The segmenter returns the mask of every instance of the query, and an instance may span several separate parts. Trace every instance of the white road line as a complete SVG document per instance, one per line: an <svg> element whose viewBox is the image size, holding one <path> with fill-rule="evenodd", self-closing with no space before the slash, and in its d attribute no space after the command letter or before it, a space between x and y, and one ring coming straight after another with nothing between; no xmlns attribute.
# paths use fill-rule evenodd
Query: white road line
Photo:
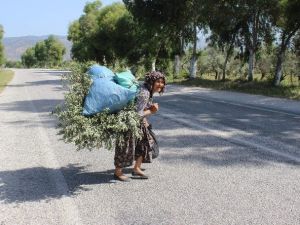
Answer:
<svg viewBox="0 0 300 225"><path fill-rule="evenodd" d="M185 93L186 94L181 94L179 95L183 95L187 97L191 97L199 99L206 101L218 103L220 103L237 106L247 108L254 109L262 111L270 112L274 113L278 113L295 117L295 118L300 119L300 114L292 113L290 113L282 111L270 109L264 108L248 105L237 103L230 102L222 100L217 100L209 98L209 99L203 97L192 95L194 96L189 96L189 95Z"/></svg>
<svg viewBox="0 0 300 225"><path fill-rule="evenodd" d="M170 114L167 110L160 110L162 113L158 115L164 118L169 119L175 122L176 122L198 129L204 130L209 133L213 136L223 139L227 141L229 140L235 142L235 143L244 145L256 148L264 151L284 158L290 160L294 162L300 163L300 158L294 155L287 153L280 152L266 146L248 141L241 138L233 137L232 138L228 132L212 129L206 126L201 125L194 122L192 122L182 118L176 118L174 114Z"/></svg>

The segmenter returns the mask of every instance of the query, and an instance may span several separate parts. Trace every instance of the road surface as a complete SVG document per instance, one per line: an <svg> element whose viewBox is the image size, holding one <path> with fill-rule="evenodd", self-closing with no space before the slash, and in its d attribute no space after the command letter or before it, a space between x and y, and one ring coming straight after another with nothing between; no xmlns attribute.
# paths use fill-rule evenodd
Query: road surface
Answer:
<svg viewBox="0 0 300 225"><path fill-rule="evenodd" d="M169 85L164 96L155 98L160 104L160 111L151 120L160 144L161 156L151 164L145 164L146 173L150 176L150 180L132 180L126 183L113 180L113 152L103 149L91 151L76 151L73 145L63 143L56 134L56 121L50 113L56 105L62 102L64 90L61 84L61 72L49 70L21 70L15 70L15 77L0 95L0 225L40 224L125 225L180 225L265 224L300 224L300 102L231 92L223 92L200 88L190 88ZM125 169L126 173L130 174L132 169Z"/></svg>

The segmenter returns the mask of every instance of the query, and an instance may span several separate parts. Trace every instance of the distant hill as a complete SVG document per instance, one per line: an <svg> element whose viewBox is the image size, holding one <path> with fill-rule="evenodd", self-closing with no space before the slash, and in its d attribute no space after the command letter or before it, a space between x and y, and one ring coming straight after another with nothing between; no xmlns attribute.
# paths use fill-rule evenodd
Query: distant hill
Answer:
<svg viewBox="0 0 300 225"><path fill-rule="evenodd" d="M19 60L21 59L21 55L25 52L27 48L33 47L37 42L44 40L48 38L48 34L44 36L33 36L13 37L4 37L3 40L4 49L5 53L5 57L9 60L15 60L13 61ZM54 35L57 39L63 43L66 48L66 53L64 56L64 60L68 60L72 57L70 57L70 51L72 46L72 42L68 41L66 36L60 36Z"/></svg>

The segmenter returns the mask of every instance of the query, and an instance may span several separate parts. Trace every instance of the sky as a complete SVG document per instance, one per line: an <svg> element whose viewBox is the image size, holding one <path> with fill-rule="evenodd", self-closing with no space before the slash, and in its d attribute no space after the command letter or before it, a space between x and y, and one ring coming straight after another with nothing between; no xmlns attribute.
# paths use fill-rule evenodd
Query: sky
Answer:
<svg viewBox="0 0 300 225"><path fill-rule="evenodd" d="M83 9L86 3L93 0L0 0L0 23L4 29L4 37L15 37L33 35L39 36L52 34L57 35L67 35L69 24L80 17L83 13ZM101 0L103 5L108 5L114 2L120 2L120 0Z"/></svg>

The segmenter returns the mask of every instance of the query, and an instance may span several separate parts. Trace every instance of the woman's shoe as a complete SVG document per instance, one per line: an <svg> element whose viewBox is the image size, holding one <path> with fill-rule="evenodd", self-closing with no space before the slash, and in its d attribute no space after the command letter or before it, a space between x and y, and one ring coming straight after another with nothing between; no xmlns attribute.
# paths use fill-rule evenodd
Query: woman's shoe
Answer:
<svg viewBox="0 0 300 225"><path fill-rule="evenodd" d="M137 173L133 171L132 173L132 177L130 178L135 179L148 179L148 176L141 174Z"/></svg>
<svg viewBox="0 0 300 225"><path fill-rule="evenodd" d="M121 176L116 176L118 175L114 174L114 179L117 180L124 182L129 182L129 178L121 178Z"/></svg>

